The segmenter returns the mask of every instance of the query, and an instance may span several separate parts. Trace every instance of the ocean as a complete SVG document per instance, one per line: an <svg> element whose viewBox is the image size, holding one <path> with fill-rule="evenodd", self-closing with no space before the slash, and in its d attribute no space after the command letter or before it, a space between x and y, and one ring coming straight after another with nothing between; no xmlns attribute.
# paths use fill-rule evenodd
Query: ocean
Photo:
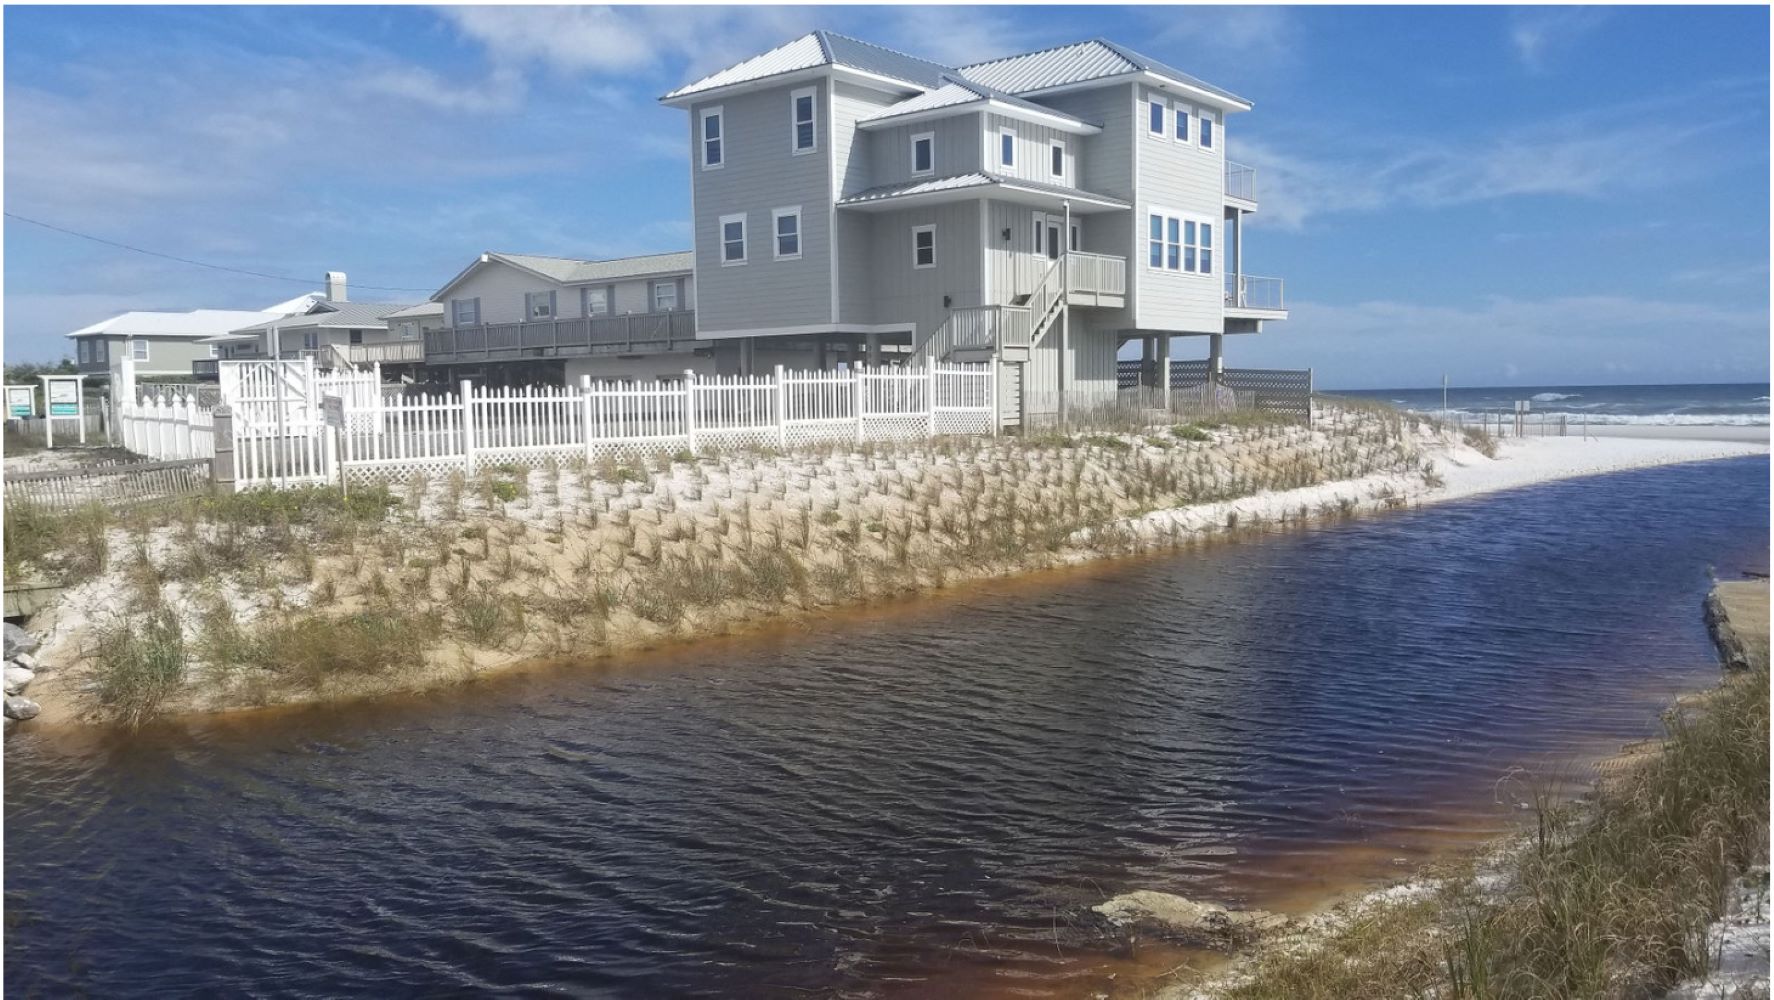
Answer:
<svg viewBox="0 0 1774 1000"><path fill-rule="evenodd" d="M1491 387L1450 387L1447 391L1447 409L1467 413L1513 411L1517 400L1529 400L1533 411L1585 416L1594 424L1727 425L1770 425L1770 386L1768 382L1720 384L1541 386ZM1378 400L1421 412L1439 412L1443 406L1443 389L1435 388L1331 391L1331 394Z"/></svg>

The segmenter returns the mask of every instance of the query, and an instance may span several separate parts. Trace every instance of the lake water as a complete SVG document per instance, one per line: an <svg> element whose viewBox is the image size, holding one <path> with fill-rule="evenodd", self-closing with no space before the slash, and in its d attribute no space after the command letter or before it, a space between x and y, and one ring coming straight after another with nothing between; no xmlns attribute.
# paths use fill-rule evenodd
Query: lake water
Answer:
<svg viewBox="0 0 1774 1000"><path fill-rule="evenodd" d="M1675 692L1710 684L1718 669L1698 613L1711 565L1723 579L1766 566L1769 464L1760 458L1633 472L1248 540L835 618L814 628L657 654L633 663L540 669L425 698L107 735L19 730L5 741L5 961L9 994L179 995L960 996L999 992L1070 997L1101 986L1128 958L1092 930L1086 908L1113 893L1147 887L1243 905L1293 905L1329 886L1398 874L1452 840L1504 827L1519 789L1499 779L1517 765L1569 772L1568 762L1654 730L1657 711Z"/></svg>

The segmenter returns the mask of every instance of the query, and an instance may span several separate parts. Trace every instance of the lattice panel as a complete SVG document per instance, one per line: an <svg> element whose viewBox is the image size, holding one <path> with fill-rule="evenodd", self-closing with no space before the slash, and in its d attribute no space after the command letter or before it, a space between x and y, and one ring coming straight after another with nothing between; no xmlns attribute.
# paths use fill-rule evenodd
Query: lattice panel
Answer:
<svg viewBox="0 0 1774 1000"><path fill-rule="evenodd" d="M993 430L991 413L983 412L938 412L935 416L935 432L940 435L973 434L990 434Z"/></svg>
<svg viewBox="0 0 1774 1000"><path fill-rule="evenodd" d="M790 448L814 444L849 441L854 441L856 434L856 427L854 419L847 418L827 423L790 424L786 431L786 439Z"/></svg>
<svg viewBox="0 0 1774 1000"><path fill-rule="evenodd" d="M921 414L913 416L869 416L864 418L862 429L862 437L866 440L893 440L897 441L919 439L926 436L929 425L928 419Z"/></svg>

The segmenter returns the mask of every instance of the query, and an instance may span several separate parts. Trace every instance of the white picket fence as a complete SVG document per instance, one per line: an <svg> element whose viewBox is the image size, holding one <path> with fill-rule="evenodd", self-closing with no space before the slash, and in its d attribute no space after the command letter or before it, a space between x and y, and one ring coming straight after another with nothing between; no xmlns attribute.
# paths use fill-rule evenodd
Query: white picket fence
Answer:
<svg viewBox="0 0 1774 1000"><path fill-rule="evenodd" d="M491 466L602 458L752 446L787 448L823 442L921 439L938 435L996 433L996 380L988 366L932 363L920 368L858 368L846 371L778 371L768 376L702 376L689 372L680 380L582 382L564 388L476 389L464 381L458 394L398 398L343 396L345 427L336 437L317 420L285 418L280 431L271 432L262 418L232 435L232 466L237 488L337 481L341 468L351 482L460 471L470 475Z"/></svg>
<svg viewBox="0 0 1774 1000"><path fill-rule="evenodd" d="M193 396L166 397L151 396L138 403L119 406L116 410L116 443L128 450L147 457L164 461L211 458L215 455L215 443L213 409L199 406Z"/></svg>

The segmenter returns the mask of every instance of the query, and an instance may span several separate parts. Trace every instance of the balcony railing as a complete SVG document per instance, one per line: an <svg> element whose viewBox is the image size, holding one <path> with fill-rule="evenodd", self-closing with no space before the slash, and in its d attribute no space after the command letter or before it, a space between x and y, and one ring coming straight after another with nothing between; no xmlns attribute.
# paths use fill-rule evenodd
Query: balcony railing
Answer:
<svg viewBox="0 0 1774 1000"><path fill-rule="evenodd" d="M1093 302L1092 297L1121 297L1126 295L1127 257L1071 251L1066 256L1068 293L1080 304L1121 304Z"/></svg>
<svg viewBox="0 0 1774 1000"><path fill-rule="evenodd" d="M194 378L219 378L219 359L213 358L204 359L194 359L191 364L191 373Z"/></svg>
<svg viewBox="0 0 1774 1000"><path fill-rule="evenodd" d="M695 310L676 311L521 323L489 324L424 332L424 357L431 363L510 360L580 356L596 354L632 354L690 350L696 346Z"/></svg>
<svg viewBox="0 0 1774 1000"><path fill-rule="evenodd" d="M1225 192L1227 197L1253 203L1257 202L1256 187L1256 173L1255 168L1228 160L1225 164Z"/></svg>
<svg viewBox="0 0 1774 1000"><path fill-rule="evenodd" d="M381 363L416 363L425 361L425 344L419 340L399 340L381 343L348 345L346 351L349 361L354 365Z"/></svg>
<svg viewBox="0 0 1774 1000"><path fill-rule="evenodd" d="M1226 278L1225 295L1225 307L1235 309L1281 311L1285 309L1282 278L1227 274Z"/></svg>

